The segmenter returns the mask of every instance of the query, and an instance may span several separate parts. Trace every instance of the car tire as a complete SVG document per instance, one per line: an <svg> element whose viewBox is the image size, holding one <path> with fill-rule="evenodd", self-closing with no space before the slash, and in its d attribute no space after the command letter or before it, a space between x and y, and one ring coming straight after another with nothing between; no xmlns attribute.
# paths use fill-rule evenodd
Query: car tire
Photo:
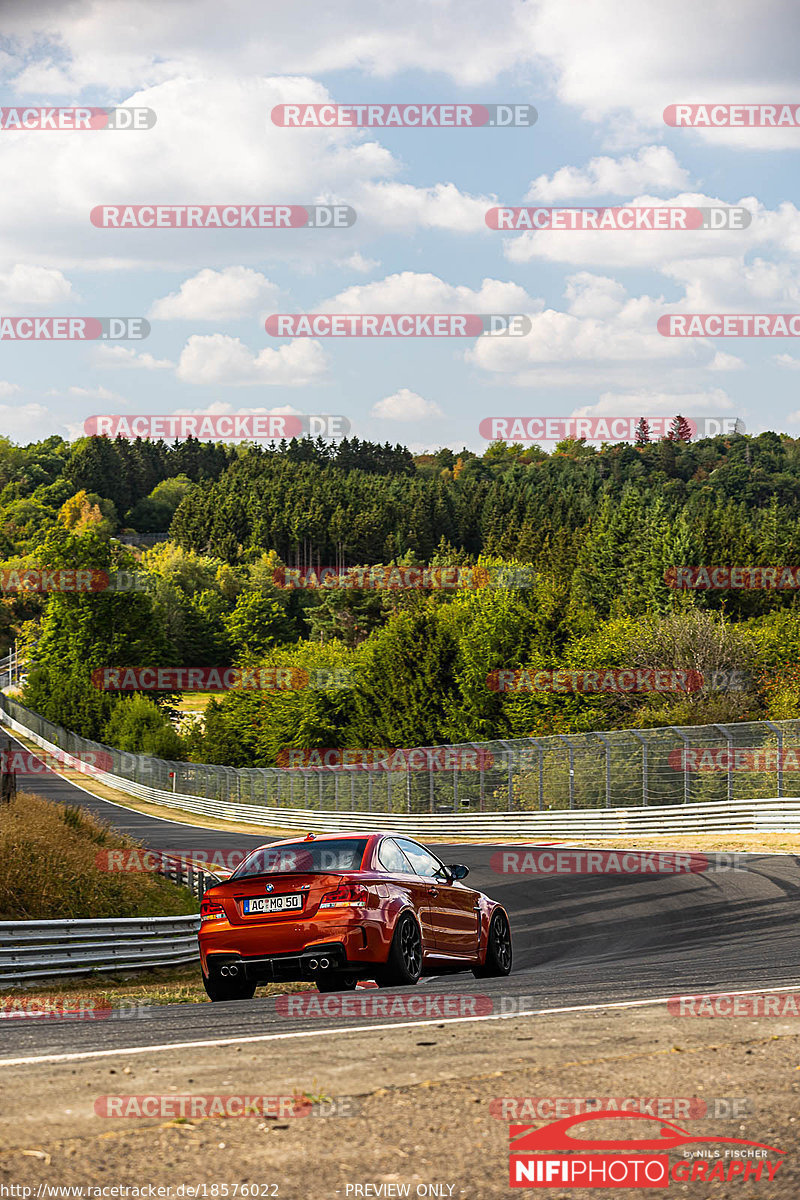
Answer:
<svg viewBox="0 0 800 1200"><path fill-rule="evenodd" d="M473 973L476 978L483 978L509 975L511 971L513 956L510 927L506 914L498 908L492 915L488 935L486 952L483 964L473 969Z"/></svg>
<svg viewBox="0 0 800 1200"><path fill-rule="evenodd" d="M317 990L321 993L326 993L355 990L357 982L357 976L345 973L333 973L335 974L319 977L316 981Z"/></svg>
<svg viewBox="0 0 800 1200"><path fill-rule="evenodd" d="M203 984L207 994L212 1002L249 999L253 998L256 988L256 983L245 978L239 979L231 979L219 977L212 978L202 974Z"/></svg>
<svg viewBox="0 0 800 1200"><path fill-rule="evenodd" d="M415 985L419 981L422 967L422 942L419 927L413 916L407 912L400 917L396 925L387 962L376 974L376 981L380 987Z"/></svg>

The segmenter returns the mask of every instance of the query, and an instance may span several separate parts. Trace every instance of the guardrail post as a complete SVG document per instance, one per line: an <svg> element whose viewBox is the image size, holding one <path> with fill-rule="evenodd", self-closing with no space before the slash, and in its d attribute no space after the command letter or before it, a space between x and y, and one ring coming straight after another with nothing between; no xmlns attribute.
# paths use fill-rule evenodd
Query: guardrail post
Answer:
<svg viewBox="0 0 800 1200"><path fill-rule="evenodd" d="M668 727L684 742L683 759L684 793L684 803L689 803L690 799L690 778L689 774L687 749L689 744L688 737L681 732L677 727Z"/></svg>
<svg viewBox="0 0 800 1200"><path fill-rule="evenodd" d="M567 735L557 735L567 743L568 749L569 777L569 809L575 809L574 781L574 748L570 739Z"/></svg>
<svg viewBox="0 0 800 1200"><path fill-rule="evenodd" d="M596 732L592 735L599 740L604 745L605 755L605 807L610 808L610 757L611 745L609 739L602 733Z"/></svg>
<svg viewBox="0 0 800 1200"><path fill-rule="evenodd" d="M768 719L763 722L776 733L778 745L777 778L777 794L778 798L783 798L783 730Z"/></svg>
<svg viewBox="0 0 800 1200"><path fill-rule="evenodd" d="M732 735L728 733L726 727L720 724L714 723L713 727L718 729L726 739L728 746L727 796L728 802L732 802L733 798L733 756L732 752L733 744L733 740Z"/></svg>
<svg viewBox="0 0 800 1200"><path fill-rule="evenodd" d="M642 784L643 806L648 806L648 743L645 737L634 730L629 731L642 743Z"/></svg>

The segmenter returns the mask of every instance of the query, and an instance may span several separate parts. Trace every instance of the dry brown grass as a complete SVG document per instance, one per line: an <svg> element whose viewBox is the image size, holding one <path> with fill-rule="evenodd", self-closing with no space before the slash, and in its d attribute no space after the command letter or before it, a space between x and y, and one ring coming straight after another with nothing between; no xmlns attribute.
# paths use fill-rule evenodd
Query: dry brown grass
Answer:
<svg viewBox="0 0 800 1200"><path fill-rule="evenodd" d="M0 919L19 920L153 916L170 916L198 911L199 907L191 893L151 873L113 872L102 870L96 859L105 850L136 846L136 842L114 831L83 808L52 803L32 794L20 793L12 804L0 807Z"/></svg>

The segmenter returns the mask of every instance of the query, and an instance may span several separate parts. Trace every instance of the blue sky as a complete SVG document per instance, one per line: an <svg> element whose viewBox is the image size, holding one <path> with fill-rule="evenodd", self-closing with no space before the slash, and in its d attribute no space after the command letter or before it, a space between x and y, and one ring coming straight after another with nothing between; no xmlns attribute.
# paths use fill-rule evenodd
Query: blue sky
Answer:
<svg viewBox="0 0 800 1200"><path fill-rule="evenodd" d="M789 3L657 4L616 0L509 0L490 6L467 0L319 4L232 0L222 7L203 0L6 4L0 53L1 105L135 105L155 109L158 124L143 132L0 131L4 186L0 236L0 315L147 316L152 335L142 343L2 343L0 432L22 442L56 433L75 438L90 414L271 411L344 413L359 436L424 448L486 447L477 429L482 416L654 415L738 416L752 433L769 428L800 434L799 351L788 339L664 339L655 331L659 315L670 312L799 312L800 212L796 204L798 129L669 129L660 115L671 102L800 102L793 54L800 16ZM644 203L744 204L754 215L746 232L501 234L487 229L482 216L494 204L614 205ZM532 317L530 336L502 341L322 339L295 344L267 336L263 321L271 312L525 312ZM269 120L273 104L334 101L533 103L540 115L534 128L282 130ZM90 225L94 205L151 203L239 204L324 202L350 203L359 217L349 230L103 230Z"/></svg>

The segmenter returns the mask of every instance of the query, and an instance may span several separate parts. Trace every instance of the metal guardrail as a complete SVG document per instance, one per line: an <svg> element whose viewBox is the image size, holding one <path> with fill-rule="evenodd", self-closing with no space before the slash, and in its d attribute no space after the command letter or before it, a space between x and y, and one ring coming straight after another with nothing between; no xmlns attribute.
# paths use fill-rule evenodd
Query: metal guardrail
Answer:
<svg viewBox="0 0 800 1200"><path fill-rule="evenodd" d="M87 974L93 971L111 971L183 964L197 960L198 955L196 935L200 924L200 915L193 914L189 916L85 920L80 919L0 922L0 985L9 986L43 977Z"/></svg>
<svg viewBox="0 0 800 1200"><path fill-rule="evenodd" d="M155 868L156 873L169 880L192 891L198 900L202 900L206 890L220 881L219 876L205 869L200 862L172 855L164 851L150 851L151 856L157 856L159 860ZM202 860L202 851L197 851L197 859Z"/></svg>

